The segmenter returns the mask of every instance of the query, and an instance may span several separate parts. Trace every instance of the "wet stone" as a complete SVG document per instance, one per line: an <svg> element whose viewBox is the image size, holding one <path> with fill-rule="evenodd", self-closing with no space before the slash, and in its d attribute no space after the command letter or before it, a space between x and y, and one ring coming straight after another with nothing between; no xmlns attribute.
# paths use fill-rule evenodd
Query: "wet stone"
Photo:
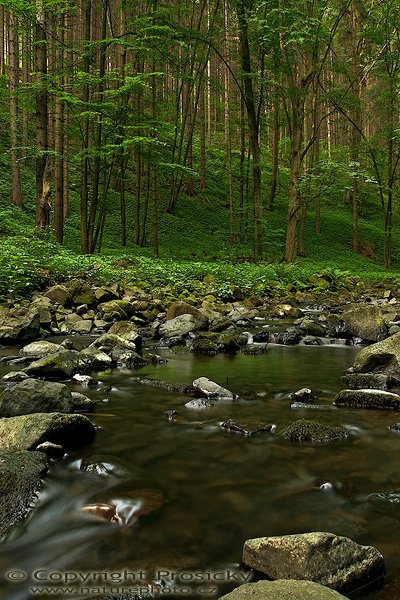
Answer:
<svg viewBox="0 0 400 600"><path fill-rule="evenodd" d="M200 399L193 399L185 404L185 407L189 409L196 410L201 410L213 407L214 403L208 400Z"/></svg>
<svg viewBox="0 0 400 600"><path fill-rule="evenodd" d="M259 433L272 432L274 427L272 424L262 424L262 423L255 425L243 425L233 420L230 419L220 424L220 428L225 431L240 434L246 436L251 436L255 435Z"/></svg>

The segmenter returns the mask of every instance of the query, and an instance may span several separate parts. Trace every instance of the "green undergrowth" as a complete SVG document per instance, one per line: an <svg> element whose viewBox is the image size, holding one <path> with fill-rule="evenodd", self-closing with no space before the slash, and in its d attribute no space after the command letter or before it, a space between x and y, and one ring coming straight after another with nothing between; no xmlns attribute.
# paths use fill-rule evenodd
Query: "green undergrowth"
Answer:
<svg viewBox="0 0 400 600"><path fill-rule="evenodd" d="M123 286L139 287L159 297L171 300L177 298L193 301L206 297L223 301L229 301L254 295L260 298L269 297L282 297L299 292L311 293L315 295L337 294L344 290L362 290L365 281L374 282L388 279L388 275L383 272L370 272L359 275L335 266L323 266L315 262L295 265L223 261L209 261L170 259L154 259L132 253L117 253L105 256L82 256L60 246L52 240L50 235L38 237L19 234L0 238L0 299L16 299L28 296L32 292L72 277L82 277L97 284L118 283ZM397 286L397 279L392 275L392 284Z"/></svg>

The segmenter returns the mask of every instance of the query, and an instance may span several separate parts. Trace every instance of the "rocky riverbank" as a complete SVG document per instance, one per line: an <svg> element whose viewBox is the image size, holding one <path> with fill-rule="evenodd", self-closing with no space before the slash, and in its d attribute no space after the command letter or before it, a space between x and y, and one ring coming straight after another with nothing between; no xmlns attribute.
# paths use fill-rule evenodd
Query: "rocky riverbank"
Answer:
<svg viewBox="0 0 400 600"><path fill-rule="evenodd" d="M253 299L223 304L208 296L195 305L180 301L167 302L136 289L121 289L117 286L95 287L82 280L72 280L63 285L54 286L42 294L36 294L29 306L0 306L0 344L19 344L19 354L2 359L13 369L3 377L0 398L0 453L4 471L0 491L5 498L0 531L1 536L29 511L51 461L73 448L90 443L95 435L95 428L83 413L96 410L96 406L85 394L72 392L65 382L73 378L83 386L91 386L90 373L112 368L136 369L150 363L166 361L157 355L158 348L169 348L171 352L215 355L221 352L255 354L268 352L268 344L303 345L339 344L365 346L357 356L353 369L342 378L346 388L339 393L331 405L321 405L313 390L294 390L291 402L293 410L327 409L340 411L343 407L399 411L400 397L396 392L400 379L400 303L389 294L379 298L366 297L358 303L334 301L323 306L274 303ZM340 424L329 426L307 419L294 420L290 426L279 431L275 425L261 422L243 423L228 419L220 424L221 431L229 435L278 435L289 443L334 444L350 438L352 433ZM190 409L208 411L216 401L235 402L236 393L204 377L179 384L138 378L140 383L192 396L185 406ZM166 416L172 423L190 425L192 420L177 411L168 411ZM98 516L117 524L118 517L109 506L106 511L98 510ZM297 579L290 571L273 575L273 579ZM21 479L17 491L8 483L18 471ZM85 348L76 343L76 336L89 336ZM369 579L374 579L378 573L372 568ZM317 583L327 584L323 580L313 579Z"/></svg>

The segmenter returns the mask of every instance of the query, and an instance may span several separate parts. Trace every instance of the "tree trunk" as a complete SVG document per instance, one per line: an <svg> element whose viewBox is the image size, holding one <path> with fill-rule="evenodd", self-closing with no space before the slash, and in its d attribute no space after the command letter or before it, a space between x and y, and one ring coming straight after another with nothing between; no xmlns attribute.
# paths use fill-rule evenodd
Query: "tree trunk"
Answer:
<svg viewBox="0 0 400 600"><path fill-rule="evenodd" d="M20 179L19 154L17 149L18 145L18 111L17 90L19 83L18 57L19 53L18 42L18 35L17 31L18 23L15 17L10 12L9 17L9 45L10 95L10 122L11 162L12 184L12 201L15 206L22 208L23 202Z"/></svg>
<svg viewBox="0 0 400 600"><path fill-rule="evenodd" d="M48 117L48 96L46 86L47 64L47 45L46 22L45 14L43 6L39 4L35 28L35 68L37 75L36 108L36 147L37 151L36 164L36 226L42 228L47 227L49 223L50 207L50 191L47 155L48 147L48 137L47 133Z"/></svg>
<svg viewBox="0 0 400 600"><path fill-rule="evenodd" d="M262 258L262 207L261 184L261 155L259 141L259 127L254 99L253 78L248 31L248 24L245 4L243 0L239 0L236 5L239 28L240 54L243 75L244 97L247 114L249 137L249 141L253 162L253 190L254 210L253 214L254 230L254 245L253 256L256 261Z"/></svg>

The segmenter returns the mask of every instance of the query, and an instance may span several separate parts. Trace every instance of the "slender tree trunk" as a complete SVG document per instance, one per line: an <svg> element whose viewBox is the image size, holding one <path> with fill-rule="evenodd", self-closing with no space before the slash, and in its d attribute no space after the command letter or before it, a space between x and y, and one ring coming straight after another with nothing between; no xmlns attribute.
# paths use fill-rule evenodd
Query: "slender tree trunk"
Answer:
<svg viewBox="0 0 400 600"><path fill-rule="evenodd" d="M64 149L64 102L60 97L56 97L54 101L55 112L54 115L54 147L55 151L54 168L54 230L57 241L61 244L63 243L64 227L64 157L63 153ZM63 88L64 82L62 71L64 60L63 50L64 36L64 18L62 15L60 24L61 26L58 33L60 46L56 49L55 54L56 64L60 73L60 87Z"/></svg>
<svg viewBox="0 0 400 600"><path fill-rule="evenodd" d="M48 96L46 87L47 63L47 45L46 22L44 8L40 4L35 27L35 68L37 75L36 108L36 147L37 151L36 164L36 217L35 221L37 227L44 228L48 226L50 214L50 195L49 170L47 158L48 144L47 126L48 124Z"/></svg>
<svg viewBox="0 0 400 600"><path fill-rule="evenodd" d="M297 236L297 227L299 219L300 200L299 189L299 181L302 161L301 158L303 124L304 120L304 101L301 95L301 90L296 93L297 98L292 103L291 145L290 171L289 192L289 198L286 241L285 252L285 261L289 263L293 262L296 256Z"/></svg>
<svg viewBox="0 0 400 600"><path fill-rule="evenodd" d="M18 34L17 29L18 23L15 17L10 12L9 17L9 59L10 81L10 131L11 153L12 192L12 201L15 206L22 208L23 202L20 177L19 154L17 149L18 145L18 111L17 90L19 83L18 57L19 53Z"/></svg>
<svg viewBox="0 0 400 600"><path fill-rule="evenodd" d="M280 111L279 106L279 99L277 93L274 94L273 115L273 125L272 148L272 175L270 192L268 205L268 209L272 210L277 191L278 184L279 168L279 129L280 127L279 122L280 118L279 115Z"/></svg>
<svg viewBox="0 0 400 600"><path fill-rule="evenodd" d="M254 247L253 256L256 261L262 258L262 207L261 184L261 154L259 142L259 128L254 97L250 49L248 33L248 26L246 8L245 4L243 0L238 0L236 7L239 27L239 35L241 55L241 64L244 77L243 78L244 92L247 115L249 135L249 140L253 161L253 170L254 226Z"/></svg>
<svg viewBox="0 0 400 600"><path fill-rule="evenodd" d="M88 226L89 182L89 159L88 155L90 127L89 117L85 115L83 127L83 148L82 171L81 185L80 204L81 226L81 249L83 254L89 253ZM92 11L91 0L83 0L83 33L85 42L90 45L91 39L91 13ZM84 73L90 74L90 65L91 59L88 48L84 48L85 53L82 68ZM89 83L84 83L83 87L82 100L84 105L88 105L90 92Z"/></svg>

